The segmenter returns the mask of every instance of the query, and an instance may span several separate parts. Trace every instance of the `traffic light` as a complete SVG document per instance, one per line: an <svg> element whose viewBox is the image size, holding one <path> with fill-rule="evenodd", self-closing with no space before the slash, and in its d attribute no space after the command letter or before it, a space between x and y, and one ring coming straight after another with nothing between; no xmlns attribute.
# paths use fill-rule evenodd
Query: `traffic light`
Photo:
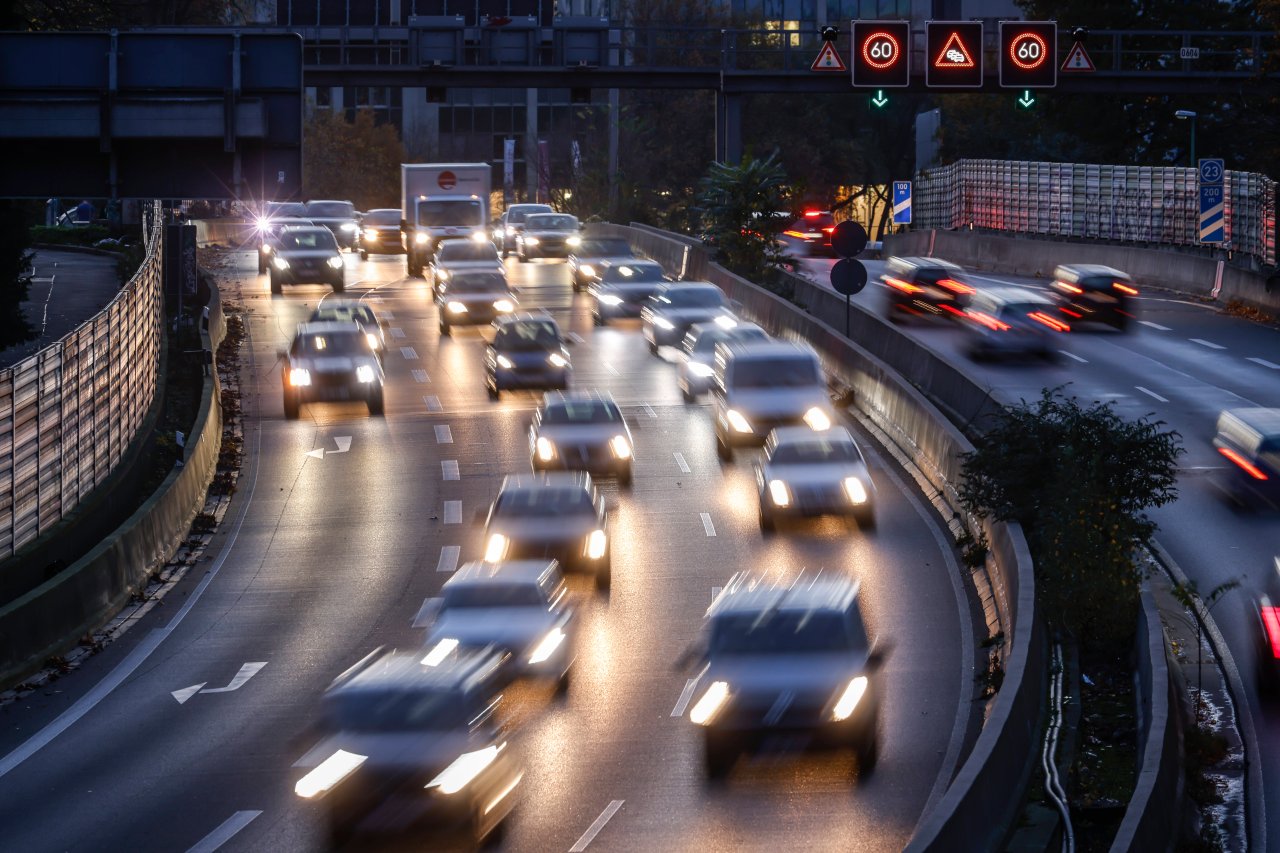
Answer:
<svg viewBox="0 0 1280 853"><path fill-rule="evenodd" d="M852 27L852 82L854 87L873 87L878 89L910 86L910 23L906 21L854 21Z"/></svg>
<svg viewBox="0 0 1280 853"><path fill-rule="evenodd" d="M1051 22L1000 21L999 83L1002 87L1023 89L1036 88L1050 88L1055 87L1058 67L1057 58L1057 23Z"/></svg>
<svg viewBox="0 0 1280 853"><path fill-rule="evenodd" d="M981 88L983 80L983 26L981 22L947 22L927 21L926 26L926 85L931 88Z"/></svg>

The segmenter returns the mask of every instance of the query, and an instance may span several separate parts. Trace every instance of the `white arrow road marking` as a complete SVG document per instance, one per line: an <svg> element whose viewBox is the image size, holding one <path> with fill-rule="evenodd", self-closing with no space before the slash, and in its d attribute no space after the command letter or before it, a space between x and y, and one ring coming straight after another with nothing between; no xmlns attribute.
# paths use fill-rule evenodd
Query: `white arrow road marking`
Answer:
<svg viewBox="0 0 1280 853"><path fill-rule="evenodd" d="M199 692L203 694L224 693L238 690L263 668L267 665L267 662L248 662L243 664L239 671L227 686L219 688L204 689Z"/></svg>
<svg viewBox="0 0 1280 853"><path fill-rule="evenodd" d="M318 448L307 452L306 455L310 457L323 459L324 453L324 448Z"/></svg>
<svg viewBox="0 0 1280 853"><path fill-rule="evenodd" d="M569 853L583 853L594 839L621 807L625 800L613 800L570 849Z"/></svg>
<svg viewBox="0 0 1280 853"><path fill-rule="evenodd" d="M262 810L242 810L235 813L206 836L189 849L186 853L212 853L217 850L255 819L262 814Z"/></svg>
<svg viewBox="0 0 1280 853"><path fill-rule="evenodd" d="M348 436L335 436L334 440L337 446L337 450L328 450L329 454L347 453L350 449L352 441L352 437ZM316 448L306 453L307 456L315 458L323 459L326 452L323 448Z"/></svg>
<svg viewBox="0 0 1280 853"><path fill-rule="evenodd" d="M195 685L171 692L171 694L180 704L184 704L187 700L197 693L205 686L207 682Z"/></svg>

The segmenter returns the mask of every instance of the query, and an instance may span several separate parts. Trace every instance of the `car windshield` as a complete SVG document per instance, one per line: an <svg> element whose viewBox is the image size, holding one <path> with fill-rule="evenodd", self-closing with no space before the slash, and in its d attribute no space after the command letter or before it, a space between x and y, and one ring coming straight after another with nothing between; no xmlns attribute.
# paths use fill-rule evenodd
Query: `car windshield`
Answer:
<svg viewBox="0 0 1280 853"><path fill-rule="evenodd" d="M283 217L306 217L307 213L305 204L299 203L268 202L264 210L264 217L270 219L277 219Z"/></svg>
<svg viewBox="0 0 1280 853"><path fill-rule="evenodd" d="M490 608L547 606L547 602L540 587L535 584L493 583L470 585L445 588L443 598L443 608Z"/></svg>
<svg viewBox="0 0 1280 853"><path fill-rule="evenodd" d="M710 650L712 654L737 655L750 655L790 653L852 652L865 649L865 643L855 638L841 614L826 612L768 611L761 613L724 614L712 619Z"/></svg>
<svg viewBox="0 0 1280 853"><path fill-rule="evenodd" d="M664 272L661 266L657 264L618 264L608 268L603 272L602 281L611 283L654 282L664 281Z"/></svg>
<svg viewBox="0 0 1280 853"><path fill-rule="evenodd" d="M852 443L845 441L831 441L819 439L800 442L790 442L778 445L768 460L774 464L797 464L839 462L853 462L861 461L857 449Z"/></svg>
<svg viewBox="0 0 1280 853"><path fill-rule="evenodd" d="M279 236L279 242L282 249L330 249L336 253L338 249L333 233L325 229L292 230L286 229Z"/></svg>
<svg viewBox="0 0 1280 853"><path fill-rule="evenodd" d="M661 304L665 304L678 308L709 308L720 307L724 305L724 295L719 289L711 287L701 287L697 288L674 288L656 296Z"/></svg>
<svg viewBox="0 0 1280 853"><path fill-rule="evenodd" d="M494 338L494 349L512 351L524 351L545 350L559 347L561 340L558 328L552 321L530 321L505 324Z"/></svg>
<svg viewBox="0 0 1280 853"><path fill-rule="evenodd" d="M437 262L462 261L480 261L491 260L496 262L500 261L496 248L491 242L480 243L470 240L449 240L442 243L437 251L436 258Z"/></svg>
<svg viewBox="0 0 1280 853"><path fill-rule="evenodd" d="M363 217L363 224L370 226L398 226L400 219L400 209L378 209L366 213Z"/></svg>
<svg viewBox="0 0 1280 853"><path fill-rule="evenodd" d="M355 306L323 307L315 309L309 321L316 322L332 321L337 322L354 322L366 326L376 326L377 322L371 310L364 306L359 305Z"/></svg>
<svg viewBox="0 0 1280 853"><path fill-rule="evenodd" d="M1087 276L1082 278L1078 281L1078 285L1085 290L1098 291L1111 289L1112 283L1116 280L1111 276Z"/></svg>
<svg viewBox="0 0 1280 853"><path fill-rule="evenodd" d="M579 227L577 218L571 215L562 214L532 214L525 220L526 230L575 230Z"/></svg>
<svg viewBox="0 0 1280 853"><path fill-rule="evenodd" d="M616 405L606 401L590 400L578 401L574 400L557 403L548 406L542 416L542 424L604 424L621 422L622 416Z"/></svg>
<svg viewBox="0 0 1280 853"><path fill-rule="evenodd" d="M446 289L452 293L476 293L505 292L509 290L508 281L503 273L468 273L451 276Z"/></svg>
<svg viewBox="0 0 1280 853"><path fill-rule="evenodd" d="M330 719L337 728L350 731L385 732L398 731L455 729L467 726L469 719L467 704L459 694L454 691L422 689L403 689L376 689L343 691L327 698Z"/></svg>
<svg viewBox="0 0 1280 853"><path fill-rule="evenodd" d="M614 238L597 238L585 240L580 248L575 254L580 257L633 257L634 253L626 239Z"/></svg>
<svg viewBox="0 0 1280 853"><path fill-rule="evenodd" d="M732 384L741 388L802 387L822 384L821 376L814 359L807 357L789 357L783 358L738 359L733 367Z"/></svg>
<svg viewBox="0 0 1280 853"><path fill-rule="evenodd" d="M368 341L363 333L355 329L347 331L304 334L294 340L291 350L292 356L324 356L343 357L370 353Z"/></svg>
<svg viewBox="0 0 1280 853"><path fill-rule="evenodd" d="M503 518L521 518L571 516L595 516L595 509L592 497L585 488L565 486L508 490L499 496L494 515Z"/></svg>
<svg viewBox="0 0 1280 853"><path fill-rule="evenodd" d="M512 209L507 212L507 224L523 224L529 216L540 213L548 213L552 212L549 207L534 209Z"/></svg>
<svg viewBox="0 0 1280 853"><path fill-rule="evenodd" d="M481 225L486 222L485 212L480 200L468 198L450 199L420 200L418 204L418 223L423 226L456 226Z"/></svg>
<svg viewBox="0 0 1280 853"><path fill-rule="evenodd" d="M351 202L333 201L320 201L306 203L306 215L313 217L336 218L354 218L355 209Z"/></svg>

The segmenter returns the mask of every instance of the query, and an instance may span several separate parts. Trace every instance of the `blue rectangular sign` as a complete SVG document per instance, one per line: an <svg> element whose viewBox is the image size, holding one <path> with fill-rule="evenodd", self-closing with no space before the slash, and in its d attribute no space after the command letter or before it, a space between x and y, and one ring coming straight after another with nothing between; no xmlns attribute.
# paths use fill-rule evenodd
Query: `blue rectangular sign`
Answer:
<svg viewBox="0 0 1280 853"><path fill-rule="evenodd" d="M1199 243L1222 243L1226 241L1225 232L1225 195L1224 190L1225 164L1223 159L1212 158L1198 160L1198 178L1200 202L1199 229Z"/></svg>
<svg viewBox="0 0 1280 853"><path fill-rule="evenodd" d="M893 193L892 220L894 225L903 225L912 223L912 183L908 181L894 181L893 186Z"/></svg>

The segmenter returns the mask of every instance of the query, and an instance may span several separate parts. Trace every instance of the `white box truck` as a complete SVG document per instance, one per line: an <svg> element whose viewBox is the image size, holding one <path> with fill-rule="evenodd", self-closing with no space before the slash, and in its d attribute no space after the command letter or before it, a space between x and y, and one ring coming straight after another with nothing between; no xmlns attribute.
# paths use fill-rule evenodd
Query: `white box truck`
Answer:
<svg viewBox="0 0 1280 853"><path fill-rule="evenodd" d="M441 240L456 238L489 239L490 198L492 169L488 163L429 163L425 164L402 164L402 234L409 276L421 276L425 264Z"/></svg>

